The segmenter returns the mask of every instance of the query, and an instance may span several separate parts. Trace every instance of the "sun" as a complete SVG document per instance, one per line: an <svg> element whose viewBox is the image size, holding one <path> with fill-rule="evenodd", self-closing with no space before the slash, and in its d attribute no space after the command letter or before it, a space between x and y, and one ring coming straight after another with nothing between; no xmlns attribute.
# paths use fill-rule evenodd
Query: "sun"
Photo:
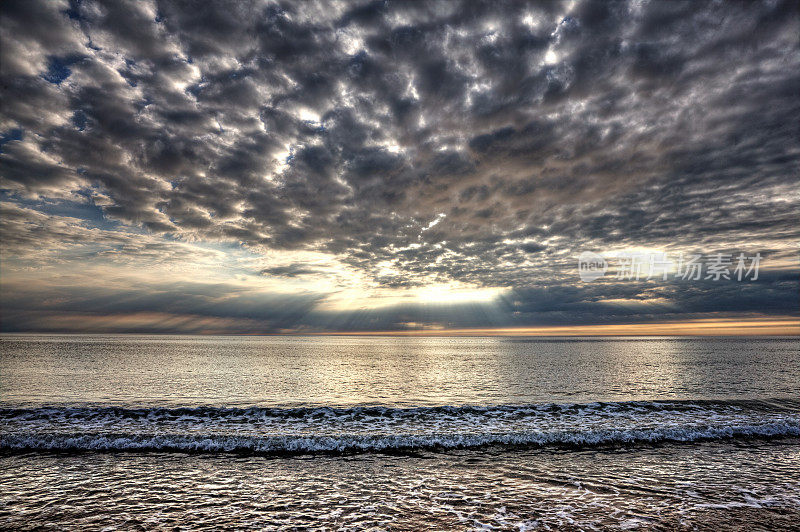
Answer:
<svg viewBox="0 0 800 532"><path fill-rule="evenodd" d="M413 289L413 298L419 303L452 304L454 303L485 302L493 301L505 291L505 288L487 287L478 287L459 284L461 283L444 283L440 284L429 285Z"/></svg>

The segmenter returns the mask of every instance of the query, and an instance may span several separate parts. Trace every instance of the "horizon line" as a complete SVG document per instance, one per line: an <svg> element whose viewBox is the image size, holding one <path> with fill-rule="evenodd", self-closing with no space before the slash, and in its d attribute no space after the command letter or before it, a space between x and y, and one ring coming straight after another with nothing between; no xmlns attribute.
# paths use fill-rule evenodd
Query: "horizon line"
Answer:
<svg viewBox="0 0 800 532"><path fill-rule="evenodd" d="M460 328L433 327L401 330L345 331L297 330L288 329L266 332L237 332L213 329L186 331L101 330L89 331L58 331L54 330L2 331L0 335L38 334L45 335L153 335L176 336L188 335L209 336L374 336L425 337L511 337L518 336L541 337L625 337L658 336L664 337L763 336L800 336L800 318L787 316L767 319L700 318L692 320L646 323L537 326L519 327L494 327Z"/></svg>

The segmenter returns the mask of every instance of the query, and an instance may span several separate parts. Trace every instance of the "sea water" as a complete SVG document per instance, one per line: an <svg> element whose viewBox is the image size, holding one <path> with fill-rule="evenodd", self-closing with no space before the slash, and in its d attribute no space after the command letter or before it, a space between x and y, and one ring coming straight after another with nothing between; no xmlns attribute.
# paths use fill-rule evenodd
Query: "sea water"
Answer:
<svg viewBox="0 0 800 532"><path fill-rule="evenodd" d="M288 528L467 529L579 529L793 527L800 516L800 344L797 338L436 338L328 336L280 337L4 335L0 340L0 526L15 528L205 528L284 529Z"/></svg>

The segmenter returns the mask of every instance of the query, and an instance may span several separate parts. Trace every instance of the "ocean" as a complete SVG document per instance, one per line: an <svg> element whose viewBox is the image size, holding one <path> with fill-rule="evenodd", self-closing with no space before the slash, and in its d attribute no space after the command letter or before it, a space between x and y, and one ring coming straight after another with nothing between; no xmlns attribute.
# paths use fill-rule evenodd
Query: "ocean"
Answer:
<svg viewBox="0 0 800 532"><path fill-rule="evenodd" d="M800 339L779 337L719 338L592 338L280 336L260 337L106 335L3 335L0 339L0 529L294 529L447 530L790 529L800 524Z"/></svg>

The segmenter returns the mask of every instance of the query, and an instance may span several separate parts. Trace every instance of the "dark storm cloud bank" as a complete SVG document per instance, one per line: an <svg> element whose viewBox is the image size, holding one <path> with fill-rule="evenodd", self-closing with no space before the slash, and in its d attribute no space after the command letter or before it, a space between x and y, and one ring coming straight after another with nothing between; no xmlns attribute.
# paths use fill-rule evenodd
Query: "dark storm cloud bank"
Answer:
<svg viewBox="0 0 800 532"><path fill-rule="evenodd" d="M25 286L4 286L2 305L2 328L3 332L62 330L81 332L113 331L118 332L215 332L270 333L298 327L322 297L314 294L274 295L253 292L240 286L186 282L182 283L134 285L127 289L121 289L62 286L43 288L33 288Z"/></svg>
<svg viewBox="0 0 800 532"><path fill-rule="evenodd" d="M0 175L8 204L44 197L52 201L86 201L111 221L173 239L240 243L254 250L304 249L328 252L388 288L455 280L530 293L510 320L562 319L584 321L584 304L593 304L594 287L573 288L574 278L562 272L580 251L632 246L712 250L724 247L781 254L799 239L797 182L800 127L799 5L792 0L751 3L657 2L495 2L264 2L3 2L0 66ZM677 312L706 312L701 300L726 300L757 312L758 298L712 285L667 290ZM5 258L30 255L40 241L57 243L67 237L59 223L34 221L36 233L4 232ZM757 284L765 313L776 300L783 306L797 286ZM264 274L298 278L314 268L294 263L265 269ZM536 291L545 283L565 294L553 300Z"/></svg>
<svg viewBox="0 0 800 532"><path fill-rule="evenodd" d="M677 281L666 283L606 280L575 286L551 286L513 290L491 301L455 303L430 303L422 301L361 310L324 310L325 296L319 294L267 295L233 285L193 283L138 285L125 290L96 288L54 287L44 289L27 286L3 286L2 331L141 332L216 332L258 334L286 332L337 332L411 330L433 326L445 329L485 328L573 325L611 325L629 323L656 323L713 317L743 319L797 316L796 272L762 272L758 281Z"/></svg>

